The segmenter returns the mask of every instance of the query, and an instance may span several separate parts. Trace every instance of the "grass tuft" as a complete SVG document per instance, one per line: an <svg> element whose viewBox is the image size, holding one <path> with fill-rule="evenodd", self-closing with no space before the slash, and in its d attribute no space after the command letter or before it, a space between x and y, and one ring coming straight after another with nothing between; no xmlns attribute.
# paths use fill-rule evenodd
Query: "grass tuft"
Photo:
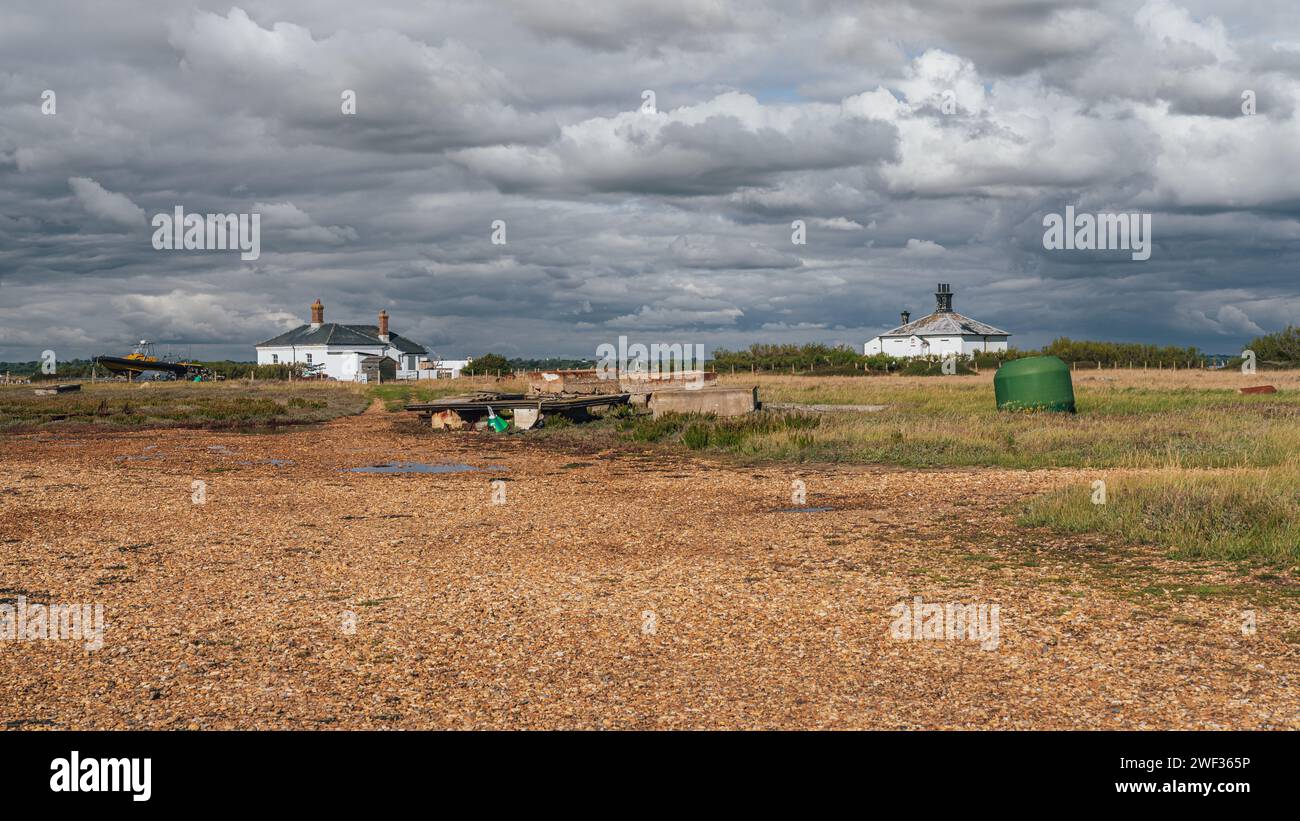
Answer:
<svg viewBox="0 0 1300 821"><path fill-rule="evenodd" d="M1066 533L1098 533L1117 537L1132 543L1156 544L1167 548L1172 558L1232 560L1246 559L1277 566L1293 565L1300 560L1300 465L1291 463L1277 468L1220 472L1166 470L1150 475L1126 477L1107 482L1106 504L1093 504L1091 486L1081 485L1049 493L1030 501L1018 520L1025 526L1044 526Z"/></svg>

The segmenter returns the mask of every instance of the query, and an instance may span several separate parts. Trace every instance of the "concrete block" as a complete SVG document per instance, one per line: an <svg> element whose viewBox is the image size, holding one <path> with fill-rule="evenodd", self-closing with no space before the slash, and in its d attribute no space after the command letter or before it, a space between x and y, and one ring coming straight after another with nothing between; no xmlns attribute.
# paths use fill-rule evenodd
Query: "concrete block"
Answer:
<svg viewBox="0 0 1300 821"><path fill-rule="evenodd" d="M714 414L718 416L737 416L753 412L759 407L757 387L743 388L713 386L692 390L685 389L655 390L650 394L649 407L656 418L666 413L685 413Z"/></svg>
<svg viewBox="0 0 1300 821"><path fill-rule="evenodd" d="M535 426L543 417L539 409L533 408L518 408L513 411L513 423L516 428L520 430L528 430Z"/></svg>

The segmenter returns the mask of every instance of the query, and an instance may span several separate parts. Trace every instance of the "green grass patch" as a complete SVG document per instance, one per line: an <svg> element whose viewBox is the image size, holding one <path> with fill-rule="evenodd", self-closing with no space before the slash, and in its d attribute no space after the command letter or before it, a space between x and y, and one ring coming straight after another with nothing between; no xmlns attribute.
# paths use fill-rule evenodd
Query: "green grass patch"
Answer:
<svg viewBox="0 0 1300 821"><path fill-rule="evenodd" d="M668 413L656 419L647 415L621 416L616 423L622 437L630 441L680 444L691 450L711 450L742 454L751 452L754 443L768 436L794 434L815 429L822 423L822 417L797 414L756 414L739 417L719 418L712 415L682 414Z"/></svg>
<svg viewBox="0 0 1300 821"><path fill-rule="evenodd" d="M1029 502L1019 518L1021 525L1042 526L1069 533L1094 533L1117 537L1128 542L1160 545L1177 559L1246 560L1284 567L1300 562L1300 469L1291 464L1282 468L1217 472L1193 471L1168 471L1149 476L1127 477L1107 483L1106 504L1093 504L1091 486L1081 485L1046 494Z"/></svg>

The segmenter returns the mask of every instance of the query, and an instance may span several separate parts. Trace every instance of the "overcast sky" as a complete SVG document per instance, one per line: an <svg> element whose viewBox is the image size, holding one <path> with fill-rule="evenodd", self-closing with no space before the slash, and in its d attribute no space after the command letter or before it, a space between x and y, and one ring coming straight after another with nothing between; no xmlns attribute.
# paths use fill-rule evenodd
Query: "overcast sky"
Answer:
<svg viewBox="0 0 1300 821"><path fill-rule="evenodd" d="M187 3L9 0L0 9L0 360L30 360L53 348L61 359L124 351L140 337L203 358L253 359L253 344L309 320L309 303L320 297L329 321L369 323L386 307L394 330L449 358L494 351L510 356L591 355L602 341L684 342L735 348L755 342L861 343L898 323L899 310L929 313L936 282L952 283L955 310L1013 332L1012 345L1034 347L1059 336L1198 345L1211 352L1233 352L1254 335L1296 322L1300 242L1300 5L1291 0L1107 2L931 0L865 3L686 0L358 3L352 0ZM179 206L192 213L261 213L261 258L242 262L237 251L155 251L150 218ZM1044 250L1044 214L1077 211L1151 213L1155 246L1147 262L1125 252ZM807 224L807 244L791 243L793 220ZM356 92L356 115L342 113L343 90ZM492 221L505 221L506 244L492 244ZM53 115L41 112L43 91L55 91ZM1244 91L1253 91L1255 114L1242 113ZM643 111L643 90L654 91L655 110Z"/></svg>

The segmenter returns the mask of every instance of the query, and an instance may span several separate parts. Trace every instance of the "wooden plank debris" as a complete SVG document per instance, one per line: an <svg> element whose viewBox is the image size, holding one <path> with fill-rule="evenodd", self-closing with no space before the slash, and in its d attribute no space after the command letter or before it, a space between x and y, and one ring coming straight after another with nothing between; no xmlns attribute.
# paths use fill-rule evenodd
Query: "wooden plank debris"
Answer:
<svg viewBox="0 0 1300 821"><path fill-rule="evenodd" d="M429 418L435 427L455 427L456 421L445 415L449 412L463 422L486 415L489 409L495 412L506 410L531 410L543 415L571 413L592 408L627 404L629 397L627 393L607 395L566 396L527 396L523 394L483 393L449 397L428 402L418 402L405 405L405 410L418 412L422 418Z"/></svg>

